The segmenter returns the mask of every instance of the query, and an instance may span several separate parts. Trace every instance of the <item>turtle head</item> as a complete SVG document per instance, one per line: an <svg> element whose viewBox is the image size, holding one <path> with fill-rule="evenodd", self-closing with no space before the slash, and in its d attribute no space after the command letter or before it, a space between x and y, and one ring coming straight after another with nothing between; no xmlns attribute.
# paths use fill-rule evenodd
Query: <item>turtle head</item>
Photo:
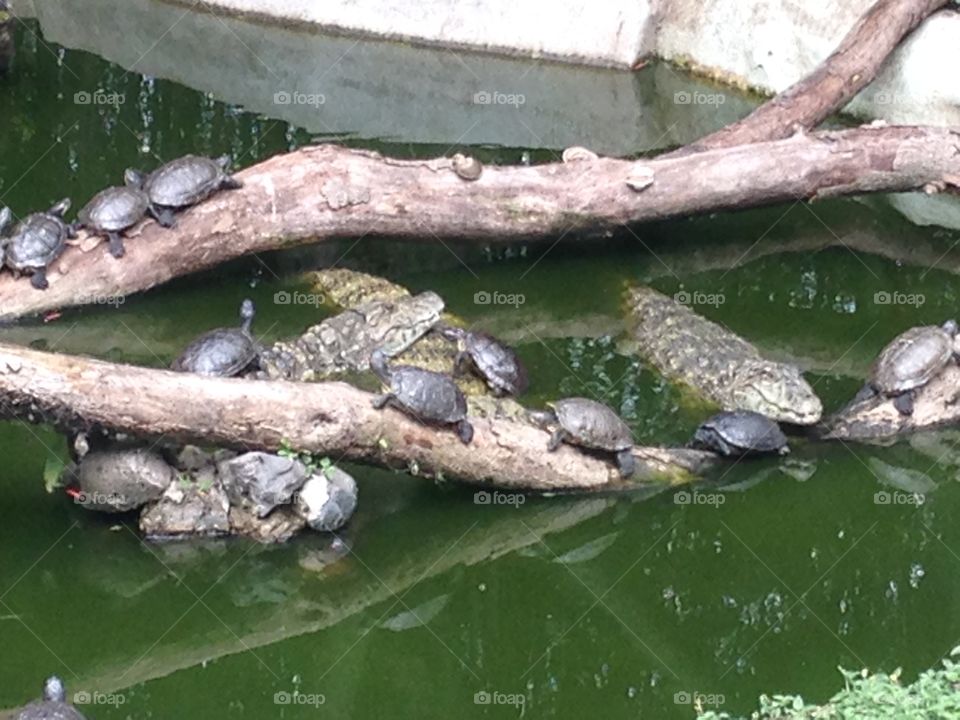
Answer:
<svg viewBox="0 0 960 720"><path fill-rule="evenodd" d="M252 325L253 320L255 316L255 307L253 301L248 298L243 300L240 311L240 316L244 330L249 331Z"/></svg>
<svg viewBox="0 0 960 720"><path fill-rule="evenodd" d="M957 321L953 319L948 319L941 327L942 330L952 337L956 337L960 331ZM2 220L0 220L0 227L2 227Z"/></svg>
<svg viewBox="0 0 960 720"><path fill-rule="evenodd" d="M222 170L226 172L230 168L232 161L231 155L224 155L215 159L214 161Z"/></svg>
<svg viewBox="0 0 960 720"><path fill-rule="evenodd" d="M749 410L766 416L777 421L802 425L812 425L820 420L823 410L820 400L795 366L763 363L756 366L735 379L732 394L738 409Z"/></svg>
<svg viewBox="0 0 960 720"><path fill-rule="evenodd" d="M390 370L387 364L387 355L382 348L376 348L371 353L369 360L371 370L384 382L388 382L390 377Z"/></svg>
<svg viewBox="0 0 960 720"><path fill-rule="evenodd" d="M13 219L13 215L11 209L8 207L3 207L0 211L0 235L2 235L7 226L11 223Z"/></svg>
<svg viewBox="0 0 960 720"><path fill-rule="evenodd" d="M70 198L64 198L55 204L49 209L48 213L55 216L63 218L69 210L72 204Z"/></svg>
<svg viewBox="0 0 960 720"><path fill-rule="evenodd" d="M446 325L444 325L437 328L441 336L448 340L455 341L460 341L466 336L468 331L462 328Z"/></svg>
<svg viewBox="0 0 960 720"><path fill-rule="evenodd" d="M43 700L50 702L66 702L66 691L62 680L58 676L54 675L46 679L43 686Z"/></svg>
<svg viewBox="0 0 960 720"><path fill-rule="evenodd" d="M124 181L126 186L137 189L142 189L146 180L145 174L136 169L131 168L127 168L124 173Z"/></svg>

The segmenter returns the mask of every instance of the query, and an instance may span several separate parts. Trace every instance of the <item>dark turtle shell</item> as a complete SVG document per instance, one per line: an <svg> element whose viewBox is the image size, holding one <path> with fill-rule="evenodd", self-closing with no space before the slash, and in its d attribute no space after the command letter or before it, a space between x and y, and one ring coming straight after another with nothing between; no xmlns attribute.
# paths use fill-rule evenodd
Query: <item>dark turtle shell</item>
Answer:
<svg viewBox="0 0 960 720"><path fill-rule="evenodd" d="M526 370L515 351L488 334L476 332L467 332L464 336L464 348L474 366L492 390L512 395L519 395L526 391L529 384Z"/></svg>
<svg viewBox="0 0 960 720"><path fill-rule="evenodd" d="M565 398L554 403L553 412L560 426L567 434L568 441L585 447L616 452L628 449L633 446L633 437L629 428L619 415L606 405L587 398Z"/></svg>
<svg viewBox="0 0 960 720"><path fill-rule="evenodd" d="M226 156L214 160L206 157L188 155L163 165L148 176L144 185L144 190L153 204L164 207L179 208L197 204L222 187L235 187L240 185L225 172L230 158Z"/></svg>
<svg viewBox="0 0 960 720"><path fill-rule="evenodd" d="M49 211L30 214L15 226L7 243L6 254L6 265L17 272L28 272L44 269L62 253L66 245L66 240L71 234L71 228L63 221L63 216L70 207L70 202L66 199L54 205Z"/></svg>
<svg viewBox="0 0 960 720"><path fill-rule="evenodd" d="M411 366L395 366L390 369L390 391L398 404L420 420L433 423L448 424L457 423L467 417L467 405L465 397L451 378L439 373Z"/></svg>
<svg viewBox="0 0 960 720"><path fill-rule="evenodd" d="M950 361L954 354L953 344L956 333L956 324L949 320L943 327L931 326L914 327L899 335L881 351L872 368L870 382L880 392L887 395L895 395L923 386L936 376Z"/></svg>
<svg viewBox="0 0 960 720"><path fill-rule="evenodd" d="M172 364L172 370L210 376L233 377L252 364L258 353L257 343L251 334L250 329L254 315L253 301L244 300L241 309L242 326L238 328L221 328L210 331L195 339Z"/></svg>
<svg viewBox="0 0 960 720"><path fill-rule="evenodd" d="M81 225L94 232L120 232L133 226L145 216L149 207L149 201L146 194L140 189L128 185L108 188L95 195L87 205L78 212L78 219Z"/></svg>
<svg viewBox="0 0 960 720"><path fill-rule="evenodd" d="M701 425L696 431L692 446L713 451L727 456L755 453L776 453L785 454L788 450L787 439L776 422L761 414L749 411L730 411L716 414Z"/></svg>

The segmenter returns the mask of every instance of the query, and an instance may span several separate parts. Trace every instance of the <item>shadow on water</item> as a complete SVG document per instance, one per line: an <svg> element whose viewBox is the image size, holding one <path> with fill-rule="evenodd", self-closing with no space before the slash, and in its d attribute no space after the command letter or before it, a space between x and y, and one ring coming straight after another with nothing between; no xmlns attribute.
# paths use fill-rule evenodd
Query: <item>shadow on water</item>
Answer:
<svg viewBox="0 0 960 720"><path fill-rule="evenodd" d="M134 534L135 519L96 517L42 489L46 457L63 453L63 441L44 428L0 424L0 547L0 707L14 706L33 696L40 677L58 671L73 689L104 692L89 717L314 717L321 695L329 717L365 717L481 716L495 711L481 701L518 701L534 716L691 717L684 693L712 694L728 712L746 711L760 692L794 691L822 700L840 686L835 667L905 668L908 678L936 663L960 635L960 618L948 610L957 591L958 458L955 433L933 433L887 448L797 442L790 460L725 465L697 487L648 497L528 498L521 504L475 505L470 491L360 467L361 513L348 534L355 554L331 564L322 538L306 537L278 549L231 541L146 547ZM701 313L747 336L772 356L799 361L830 408L840 405L860 385L873 356L896 331L956 314L958 257L954 232L911 226L879 199L776 208L632 228L604 243L490 249L345 242L305 252L251 259L113 305L66 312L58 321L0 329L3 341L163 367L195 333L234 322L240 298L250 295L259 305L256 329L267 340L290 335L323 315L314 307L275 304L273 294L296 283L295 270L335 262L378 271L413 288L438 290L452 311L511 340L532 372L531 405L568 393L596 396L619 408L642 443L682 443L702 418L704 409L623 351L625 283L646 282L669 294L686 293ZM623 155L684 141L743 113L745 104L678 113L672 94L693 83L661 66L633 75L532 64L485 58L464 58L477 79L450 53L364 43L324 76L301 59L334 57L349 41L257 28L207 15L182 19L155 50L142 55L183 11L158 2L35 1L34 20L20 28L16 74L0 84L0 200L22 214L69 194L78 205L131 165L148 167L182 153L233 153L241 166L325 136L406 156L430 155L464 142L490 162L547 161L559 147L576 143ZM475 119L471 93L500 86L527 94L527 103L466 130ZM321 110L271 102L284 86L327 94ZM387 68L404 82L359 82ZM92 102L95 90L124 97L113 105Z"/></svg>

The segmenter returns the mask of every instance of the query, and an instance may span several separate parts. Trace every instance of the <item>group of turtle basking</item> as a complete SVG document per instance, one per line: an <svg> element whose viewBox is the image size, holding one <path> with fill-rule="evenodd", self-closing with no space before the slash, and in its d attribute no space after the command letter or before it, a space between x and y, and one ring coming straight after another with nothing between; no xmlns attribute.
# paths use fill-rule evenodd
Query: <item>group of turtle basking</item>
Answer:
<svg viewBox="0 0 960 720"><path fill-rule="evenodd" d="M241 188L241 183L228 174L230 159L227 155L217 159L188 155L164 164L147 175L132 169L125 171L125 185L107 188L96 195L79 211L76 222L68 223L65 217L72 204L66 197L45 211L33 213L14 223L10 208L0 208L0 270L5 266L17 276L30 274L32 286L42 290L48 287L46 270L65 250L68 240L75 237L80 228L109 239L109 252L118 259L125 254L123 234L149 215L166 228L173 227L177 211L199 203L218 190Z"/></svg>

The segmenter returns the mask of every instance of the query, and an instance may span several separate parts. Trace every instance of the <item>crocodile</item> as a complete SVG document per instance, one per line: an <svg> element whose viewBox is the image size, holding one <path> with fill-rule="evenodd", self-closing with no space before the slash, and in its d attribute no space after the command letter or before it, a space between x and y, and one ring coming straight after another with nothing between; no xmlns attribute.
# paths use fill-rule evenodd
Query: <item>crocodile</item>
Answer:
<svg viewBox="0 0 960 720"><path fill-rule="evenodd" d="M708 400L724 410L748 410L762 414L776 421L802 425L813 425L819 421L823 410L821 402L796 366L764 359L752 344L725 328L700 316L681 303L650 288L632 286L626 291L632 338L638 345L638 350L653 367L669 379L686 383Z"/></svg>

